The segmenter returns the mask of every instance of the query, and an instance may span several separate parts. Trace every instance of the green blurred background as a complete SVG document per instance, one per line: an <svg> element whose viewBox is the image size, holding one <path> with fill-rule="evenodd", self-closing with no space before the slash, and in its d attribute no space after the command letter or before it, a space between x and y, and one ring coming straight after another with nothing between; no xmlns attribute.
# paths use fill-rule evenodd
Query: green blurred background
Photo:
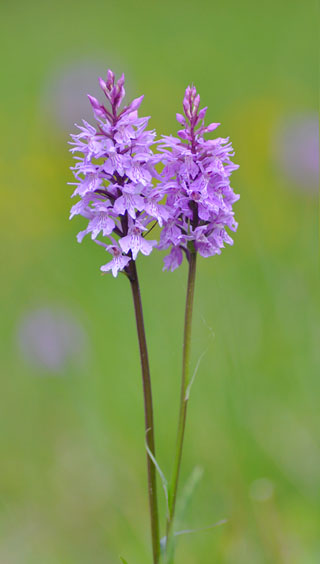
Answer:
<svg viewBox="0 0 320 564"><path fill-rule="evenodd" d="M208 120L223 123L217 134L231 137L241 169L234 173L233 187L242 197L235 207L239 228L233 248L227 247L220 257L199 260L194 321L193 365L207 348L192 391L183 462L182 485L198 465L204 472L180 521L181 529L203 527L227 517L228 523L214 529L179 538L175 564L315 564L320 561L319 494L319 336L316 265L317 241L316 3L311 1L230 2L165 0L161 2L133 1L28 1L1 2L1 215L3 270L1 281L1 452L0 564L114 564L122 554L130 564L150 563L142 399L137 342L129 284L124 277L101 276L99 267L107 259L102 249L86 240L79 246L74 236L86 223L79 218L68 222L72 177L67 142L73 123L91 115L85 93L97 93L97 77L110 67L117 73L126 72L128 98L146 94L140 115L152 115L150 125L160 133L174 133L185 87L193 81L208 109ZM148 258L138 258L153 379L158 460L166 475L170 474L178 406L186 264L173 274L162 273L162 256L155 252Z"/></svg>

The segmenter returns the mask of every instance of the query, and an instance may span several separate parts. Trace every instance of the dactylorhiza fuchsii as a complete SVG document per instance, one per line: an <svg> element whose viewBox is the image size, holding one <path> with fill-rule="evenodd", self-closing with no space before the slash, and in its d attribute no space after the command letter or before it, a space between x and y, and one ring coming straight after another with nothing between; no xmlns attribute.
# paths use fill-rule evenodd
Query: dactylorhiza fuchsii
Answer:
<svg viewBox="0 0 320 564"><path fill-rule="evenodd" d="M124 74L116 83L114 74L109 69L106 81L100 78L100 86L108 102L108 108L92 96L88 95L96 122L95 127L83 120L83 124L78 127L80 133L72 135L71 152L76 154L76 163L72 170L76 180L76 188L73 195L82 198L72 207L70 218L80 214L89 220L86 229L80 232L77 237L79 243L89 232L94 241L105 248L112 255L112 260L100 268L105 272L111 270L113 275L117 276L118 272L126 269L131 259L135 260L139 252L148 256L158 241L144 238L151 222L158 222L160 226L168 216L167 207L159 204L162 195L153 188L152 180L156 175L154 166L159 159L152 151L150 147L154 142L155 132L146 130L149 117L139 118L137 111L144 97L137 98L121 110L120 106L125 95L124 82ZM96 238L100 235L104 237L102 241Z"/></svg>
<svg viewBox="0 0 320 564"><path fill-rule="evenodd" d="M146 130L149 117L139 118L137 111L143 99L139 97L120 110L121 103L125 95L123 74L116 83L113 73L109 69L106 82L100 78L100 86L109 103L109 110L96 99L89 95L96 123L95 128L84 120L78 134L72 135L71 150L77 161L72 169L76 179L74 195L82 198L71 209L70 219L79 214L89 220L87 228L79 233L77 238L80 243L89 232L94 241L105 248L112 255L112 260L100 268L105 272L111 270L115 277L119 271L125 270L131 259L135 260L139 252L148 256L158 241L146 239L151 222L157 222L162 228L159 246L160 250L170 249L170 253L164 259L165 268L172 271L182 263L183 253L188 257L188 245L193 242L195 250L204 257L220 254L225 243L234 244L225 228L235 231L237 227L232 206L239 199L230 186L230 174L239 167L230 160L234 153L229 138L204 139L204 135L215 130L220 124L214 122L205 127L204 120L207 108L199 109L200 97L194 86L187 86L183 102L184 115L176 113L177 120L184 128L178 131L179 138L165 135L158 143L159 154L153 153L151 146L155 144L155 132ZM154 166L160 161L164 166L159 177ZM152 184L152 179L159 179L156 187ZM96 239L101 234L105 240Z"/></svg>
<svg viewBox="0 0 320 564"><path fill-rule="evenodd" d="M180 403L176 445L169 491L166 531L166 551L170 564L173 560L174 546L174 536L173 527L179 480L187 412L190 390L193 380L190 376L190 361L192 318L196 273L197 254L207 257L221 253L224 243L234 244L226 229L237 230L237 223L234 218L233 205L239 198L233 191L230 185L230 174L239 167L230 160L234 153L228 138L205 139L205 135L215 130L220 124L215 122L205 126L204 120L207 108L200 109L200 97L194 86L188 86L183 101L184 116L177 112L176 119L183 128L178 131L178 137L163 136L158 146L163 166L157 188L161 192L169 214L162 228L158 248L162 250L170 249L169 253L164 259L164 269L173 271L180 266L185 255L188 261L188 276L185 311L181 384Z"/></svg>
<svg viewBox="0 0 320 564"><path fill-rule="evenodd" d="M82 198L71 209L71 218L79 213L89 221L86 229L80 232L77 237L79 242L88 234L111 255L112 259L100 268L104 272L112 271L113 277L117 276L119 271L124 271L131 284L139 345L143 388L145 423L145 438L148 451L147 458L148 490L153 560L153 564L158 564L160 556L160 547L156 476L156 470L151 457L155 457L155 446L151 381L138 275L135 261L139 252L148 256L156 244L157 240L149 240L145 236L156 222L161 226L168 215L165 206L158 205L163 196L153 189L152 181L156 174L154 166L159 159L150 148L154 142L155 132L146 130L149 117L139 118L137 111L144 96L135 99L121 110L121 104L125 95L123 74L116 83L114 73L109 69L106 80L100 79L100 86L107 100L107 107L90 95L89 98L96 122L94 127L83 120L83 125L78 126L80 133L72 136L72 152L81 155L75 157L77 162L72 169L76 180L76 188L73 195ZM103 240L97 239L99 235Z"/></svg>
<svg viewBox="0 0 320 564"><path fill-rule="evenodd" d="M172 564L176 534L173 529L189 396L193 379L190 375L191 332L197 256L209 257L220 253L225 243L234 244L227 230L236 231L237 223L234 218L233 205L239 198L230 186L231 173L239 167L230 160L234 154L229 138L206 139L205 135L215 130L221 124L213 123L205 126L204 120L207 108L199 109L201 99L193 85L187 87L183 101L184 114L175 114L182 128L178 132L178 137L166 136L155 142L155 132L146 129L149 117L139 118L137 111L142 101L143 95L120 109L125 95L123 74L117 82L113 73L109 69L106 80L99 79L101 88L107 100L107 107L89 95L96 123L94 127L85 121L78 127L80 132L72 136L72 152L77 162L72 168L76 187L73 195L81 198L72 208L70 217L80 215L88 220L87 227L76 236L80 243L87 234L111 255L111 260L101 267L102 272L111 271L115 278L121 270L128 276L132 291L139 344L143 386L149 501L153 564L160 564L160 535L156 475L159 470L166 494L166 533L161 545L164 551L164 564ZM139 252L148 256L154 248L170 251L164 259L164 269L173 271L180 266L185 255L188 262L188 276L184 328L180 406L171 480L167 484L156 458L154 432L152 391L142 307L136 262ZM160 243L147 237L157 222L160 228ZM154 153L151 147L157 143L158 152ZM156 164L163 165L159 173Z"/></svg>
<svg viewBox="0 0 320 564"><path fill-rule="evenodd" d="M207 108L199 109L200 97L194 86L187 86L183 102L184 115L177 113L176 118L183 127L178 133L179 138L171 136L163 136L159 144L159 150L162 156L161 160L164 165L161 175L161 181L158 188L166 198L166 206L170 214L161 232L159 249L170 249L170 253L164 259L165 269L175 270L182 262L184 252L189 258L189 248L193 243L195 251L204 257L220 254L225 243L234 244L225 228L235 231L238 225L234 218L233 205L241 196L234 194L230 184L231 173L239 167L229 159L234 155L229 138L204 139L204 135L215 130L220 124L214 122L205 127L204 120Z"/></svg>

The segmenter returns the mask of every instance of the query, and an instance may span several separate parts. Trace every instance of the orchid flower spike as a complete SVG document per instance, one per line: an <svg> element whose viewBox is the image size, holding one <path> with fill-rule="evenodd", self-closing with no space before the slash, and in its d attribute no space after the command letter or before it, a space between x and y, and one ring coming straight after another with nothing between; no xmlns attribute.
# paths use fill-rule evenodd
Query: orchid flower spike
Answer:
<svg viewBox="0 0 320 564"><path fill-rule="evenodd" d="M92 96L88 95L96 122L95 127L84 121L78 127L80 133L72 135L71 152L76 154L76 163L72 168L76 181L73 196L79 196L80 200L72 207L70 218L80 214L88 220L87 227L77 235L79 243L88 234L112 256L111 261L101 267L102 272L111 270L114 277L121 271L128 272L129 262L136 259L139 252L145 255L149 255L158 241L145 239L150 223L157 221L161 225L168 215L166 208L158 204L162 196L153 190L152 179L156 174L154 166L159 160L159 156L154 155L151 149L156 133L146 129L149 117L139 118L137 111L144 96L135 99L121 110L121 104L125 95L123 74L117 82L113 73L110 69L105 81L100 77L99 82L106 99L106 106Z"/></svg>
<svg viewBox="0 0 320 564"><path fill-rule="evenodd" d="M233 191L230 185L230 174L239 167L229 159L234 155L229 138L204 139L205 134L214 131L220 124L215 122L205 126L204 119L207 108L199 109L200 97L194 86L188 86L183 101L184 114L176 114L177 120L182 127L178 132L179 138L171 136L163 136L159 144L159 150L164 164L158 189L166 199L166 210L169 210L169 217L164 223L160 239L159 249L170 249L170 253L164 259L164 269L175 270L182 262L184 252L188 259L190 248L205 257L221 253L224 243L234 244L226 228L235 231L238 225L234 218L233 205L239 198Z"/></svg>

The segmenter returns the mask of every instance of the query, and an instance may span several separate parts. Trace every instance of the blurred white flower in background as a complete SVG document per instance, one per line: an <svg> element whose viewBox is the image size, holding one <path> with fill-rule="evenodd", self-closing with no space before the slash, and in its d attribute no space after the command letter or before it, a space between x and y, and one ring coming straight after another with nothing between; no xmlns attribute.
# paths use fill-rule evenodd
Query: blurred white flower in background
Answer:
<svg viewBox="0 0 320 564"><path fill-rule="evenodd" d="M262 502L269 500L273 496L274 492L274 486L270 479L266 478L260 478L253 481L250 486L250 496L253 500L257 501Z"/></svg>

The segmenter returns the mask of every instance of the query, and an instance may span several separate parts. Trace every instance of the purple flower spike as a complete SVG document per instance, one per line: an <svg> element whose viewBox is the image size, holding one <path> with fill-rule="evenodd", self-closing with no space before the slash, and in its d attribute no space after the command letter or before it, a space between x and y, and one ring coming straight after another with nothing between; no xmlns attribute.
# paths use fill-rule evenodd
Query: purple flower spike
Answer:
<svg viewBox="0 0 320 564"><path fill-rule="evenodd" d="M204 119L207 108L199 109L200 98L194 86L188 86L183 100L184 115L176 114L177 121L184 127L178 133L179 138L164 135L158 145L164 167L160 175L161 180L156 190L166 197L165 209L169 215L163 219L163 227L160 239L159 249L171 249L169 254L164 259L164 268L172 271L182 264L183 250L188 258L191 248L206 257L221 253L224 243L233 244L232 240L225 227L235 231L237 227L232 206L240 198L233 191L230 185L230 174L239 167L229 159L234 154L229 139L218 138L213 140L206 140L203 135L214 130L221 124L215 122L205 126Z"/></svg>
<svg viewBox="0 0 320 564"><path fill-rule="evenodd" d="M72 170L76 180L74 194L82 198L71 209L71 218L75 215L81 215L88 220L88 227L77 235L79 243L89 232L94 241L103 246L113 256L112 260L100 269L105 272L111 270L114 277L120 271L127 270L130 260L135 260L139 252L145 255L149 255L157 242L145 239L149 223L159 220L160 226L168 214L163 206L159 203L163 197L162 193L153 189L152 179L157 176L154 166L159 160L159 156L155 156L150 147L154 142L155 132L146 130L149 118L139 118L137 111L144 97L138 97L120 111L121 104L125 95L123 74L117 82L113 73L109 69L106 80L99 79L100 86L107 99L107 108L95 98L88 96L97 123L94 127L83 120L83 125L77 126L80 132L72 136L71 153L80 153ZM107 242L99 241L98 236L107 238Z"/></svg>

